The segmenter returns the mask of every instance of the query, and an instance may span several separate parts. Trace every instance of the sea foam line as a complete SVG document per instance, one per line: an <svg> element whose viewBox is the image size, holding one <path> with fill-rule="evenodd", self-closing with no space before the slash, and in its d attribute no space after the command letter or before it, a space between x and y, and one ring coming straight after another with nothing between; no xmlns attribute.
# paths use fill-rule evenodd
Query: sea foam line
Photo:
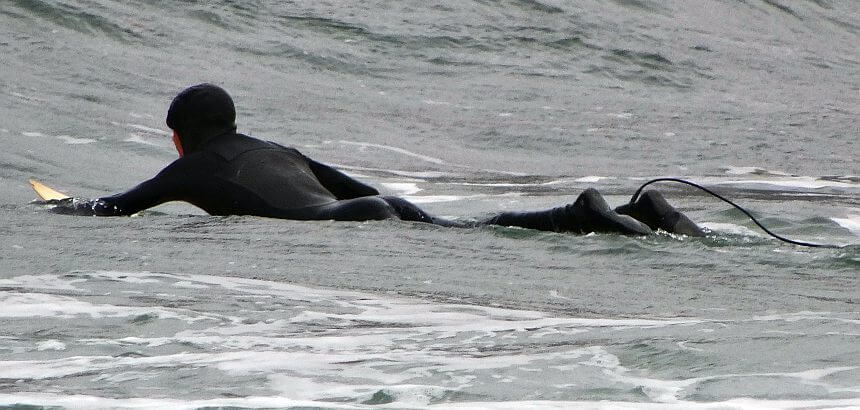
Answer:
<svg viewBox="0 0 860 410"><path fill-rule="evenodd" d="M98 141L90 138L79 138L73 137L66 135L59 135L54 137L66 143L66 144L75 145L94 143ZM48 135L38 132L34 132L26 131L21 134L27 137L36 138L49 137Z"/></svg>
<svg viewBox="0 0 860 410"><path fill-rule="evenodd" d="M391 406L427 408L451 391L467 391L475 384L498 383L488 375L499 375L507 380L528 379L528 367L557 366L572 369L588 369L581 374L598 374L612 382L643 388L643 392L662 406L691 404L682 400L685 389L702 381L754 377L786 377L813 383L831 374L855 369L851 367L815 369L792 373L724 374L677 380L642 377L640 371L623 366L620 359L606 347L573 345L543 350L524 351L513 355L504 352L472 354L484 347L494 347L504 339L519 345L530 345L546 337L564 339L592 328L659 328L705 322L697 319L601 319L552 317L545 313L476 306L432 303L412 299L380 297L359 292L317 289L271 281L204 275L102 271L56 277L62 283L54 285L45 277L23 277L8 279L7 284L39 285L63 289L74 283L76 289L85 288L89 279L100 285L112 283L149 287L179 283L209 286L208 294L229 298L242 298L246 295L274 296L281 305L297 304L302 309L273 322L248 323L238 318L225 322L203 322L204 329L185 328L167 337L78 340L66 350L78 352L81 346L115 343L157 346L172 342L202 344L200 353L182 353L142 357L108 356L74 356L43 360L0 361L0 379L49 379L98 372L106 379L131 372L164 373L180 368L205 367L235 376L266 376L275 398L316 404L327 403L334 398L352 397L353 403L368 401L375 392L382 391L395 398ZM125 407L129 401L118 400L107 407ZM318 332L332 325L340 329L337 333ZM168 405L164 402L148 402L140 407ZM178 401L180 406L192 403L199 407L202 401ZM531 408L537 402L512 402ZM321 307L302 301L319 300ZM54 402L36 398L43 406ZM53 396L59 400L77 396ZM564 402L567 407L582 402ZM793 316L772 318L790 320ZM298 384L309 388L296 390ZM248 318L257 314L251 309ZM57 344L42 347L59 348Z"/></svg>
<svg viewBox="0 0 860 410"><path fill-rule="evenodd" d="M204 408L237 407L248 408L319 408L321 403L305 400L297 400L286 397L273 396L267 397L260 396L254 397L206 399L199 400L162 399L144 398L127 398L123 399L109 398L90 395L65 395L42 393L26 393L0 394L0 405L11 406L26 404L52 407L98 409L151 409L156 408L166 410L186 410ZM371 406L367 406L329 402L324 407L336 409L365 409Z"/></svg>
<svg viewBox="0 0 860 410"><path fill-rule="evenodd" d="M159 129L153 128L142 125L131 123L126 123L125 125L131 128L148 133L166 136L170 136L172 133Z"/></svg>
<svg viewBox="0 0 860 410"><path fill-rule="evenodd" d="M218 319L207 315L193 317L179 313L180 309L170 309L151 307L140 307L118 306L107 304L94 304L71 297L37 293L28 293L8 292L2 291L0 295L0 303L3 307L0 311L0 317L5 318L47 317L52 318L73 318L80 315L87 315L93 318L114 317L124 317L155 314L164 319L174 319L192 322L203 320L214 320Z"/></svg>
<svg viewBox="0 0 860 410"><path fill-rule="evenodd" d="M416 153L397 147L379 144L355 141L339 140L338 142L342 144L362 146L363 147L372 147L395 152L408 156L420 159L424 161L436 164L442 164L445 162L438 158L428 156Z"/></svg>
<svg viewBox="0 0 860 410"><path fill-rule="evenodd" d="M720 185L741 185L745 184L756 185L768 185L791 188L816 189L831 187L846 188L858 188L860 185L851 183L826 180L810 177L790 177L786 178L778 178L759 180L749 179L751 180L741 180L715 181L711 184Z"/></svg>
<svg viewBox="0 0 860 410"><path fill-rule="evenodd" d="M848 230L853 234L860 237L860 214L850 214L844 218L839 218L833 217L832 220L842 227Z"/></svg>
<svg viewBox="0 0 860 410"><path fill-rule="evenodd" d="M190 400L163 398L146 398L136 397L120 399L86 395L67 395L32 392L0 394L0 405L11 406L24 404L54 407L100 409L146 409L157 408L165 410L187 410L203 408L233 407L248 408L320 408L321 402L306 400L298 400L282 396L256 396L236 398L222 398ZM735 398L730 400L708 402L682 401L675 403L659 403L608 401L551 401L547 400L488 402L450 402L420 405L411 408L430 408L472 410L495 409L503 410L588 408L593 409L711 409L715 408L730 409L799 409L822 408L860 408L860 399L774 400L743 398ZM370 409L394 407L399 408L409 408L398 402L387 405L370 405L343 403L329 401L324 404L324 408L339 409Z"/></svg>

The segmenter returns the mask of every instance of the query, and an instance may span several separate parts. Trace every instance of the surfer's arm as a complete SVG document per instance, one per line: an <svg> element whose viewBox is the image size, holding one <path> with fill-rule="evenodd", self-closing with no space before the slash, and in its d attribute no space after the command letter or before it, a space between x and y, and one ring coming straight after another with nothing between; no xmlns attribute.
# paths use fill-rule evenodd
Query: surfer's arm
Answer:
<svg viewBox="0 0 860 410"><path fill-rule="evenodd" d="M319 182L339 200L352 199L361 197L379 195L378 190L351 177L329 166L308 158L308 164L311 170L317 178Z"/></svg>
<svg viewBox="0 0 860 410"><path fill-rule="evenodd" d="M176 190L171 188L176 183L165 178L160 178L158 176L146 181L123 193L97 199L92 202L93 215L100 216L127 216L175 199L172 194Z"/></svg>
<svg viewBox="0 0 860 410"><path fill-rule="evenodd" d="M163 195L159 195L157 190L153 185L158 183L153 180L149 180L123 193L95 199L69 198L47 201L56 206L51 210L56 213L87 216L127 216L168 201Z"/></svg>
<svg viewBox="0 0 860 410"><path fill-rule="evenodd" d="M188 155L176 160L165 168L152 178L123 193L95 200L93 206L94 214L100 216L127 216L170 201L182 200L192 202L191 198L199 196L200 190L209 187L217 166L217 157L210 155Z"/></svg>
<svg viewBox="0 0 860 410"><path fill-rule="evenodd" d="M106 197L89 200L74 198L56 201L56 207L52 210L57 213L96 216L127 216L172 200L170 196L165 194L165 190L162 181L156 177L140 184L126 192Z"/></svg>
<svg viewBox="0 0 860 410"><path fill-rule="evenodd" d="M52 210L57 213L80 215L105 216L127 216L169 201L180 199L183 186L194 185L189 183L188 175L183 171L189 169L176 163L180 161L176 161L152 178L139 184L126 192L110 196L89 200L77 198L71 198L64 200L56 201L56 207Z"/></svg>

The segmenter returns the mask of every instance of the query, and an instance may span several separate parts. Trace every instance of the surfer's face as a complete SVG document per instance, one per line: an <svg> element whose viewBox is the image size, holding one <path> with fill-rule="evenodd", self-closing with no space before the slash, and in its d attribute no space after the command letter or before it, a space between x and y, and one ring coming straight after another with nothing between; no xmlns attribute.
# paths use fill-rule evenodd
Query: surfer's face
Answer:
<svg viewBox="0 0 860 410"><path fill-rule="evenodd" d="M180 157L184 157L184 154L180 139L176 131L174 130L172 137L175 146Z"/></svg>

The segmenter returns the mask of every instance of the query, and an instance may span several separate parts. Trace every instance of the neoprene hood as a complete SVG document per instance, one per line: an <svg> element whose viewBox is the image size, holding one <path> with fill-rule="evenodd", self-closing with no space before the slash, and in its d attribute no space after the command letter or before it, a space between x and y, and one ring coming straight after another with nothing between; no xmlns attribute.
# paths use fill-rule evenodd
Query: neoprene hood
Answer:
<svg viewBox="0 0 860 410"><path fill-rule="evenodd" d="M184 151L187 154L194 151L201 143L212 137L236 130L235 120L236 114L233 100L225 90L213 84L205 83L189 87L178 94L173 100L167 113L166 122L169 127L177 132Z"/></svg>

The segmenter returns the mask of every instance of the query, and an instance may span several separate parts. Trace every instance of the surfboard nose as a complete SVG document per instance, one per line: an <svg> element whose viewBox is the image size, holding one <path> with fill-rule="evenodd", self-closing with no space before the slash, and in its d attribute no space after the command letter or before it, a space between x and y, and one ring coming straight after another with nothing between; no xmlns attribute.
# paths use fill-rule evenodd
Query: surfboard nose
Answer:
<svg viewBox="0 0 860 410"><path fill-rule="evenodd" d="M69 196L53 189L49 187L34 179L30 179L29 182L36 193L42 200L60 200L69 198Z"/></svg>

